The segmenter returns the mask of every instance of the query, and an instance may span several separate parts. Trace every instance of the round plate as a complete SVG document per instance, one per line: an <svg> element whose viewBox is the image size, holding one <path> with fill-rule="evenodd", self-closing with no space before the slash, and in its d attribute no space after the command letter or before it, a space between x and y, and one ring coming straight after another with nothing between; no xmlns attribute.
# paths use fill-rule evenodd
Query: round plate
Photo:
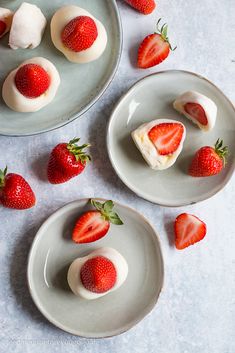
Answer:
<svg viewBox="0 0 235 353"><path fill-rule="evenodd" d="M149 313L156 303L163 284L163 259L158 238L154 230L144 217L131 208L115 203L115 208L124 223L123 227L111 225L109 233L99 241L90 244L76 245L71 239L72 228L81 213L91 208L88 198L70 203L56 212L42 225L35 238L29 255L28 268L28 281L31 295L35 303L44 316L52 323L62 329L73 334L90 338L98 338L107 337L119 334L129 329L142 319L145 315ZM129 270L128 276L125 282L119 289L96 300L83 300L73 294L67 284L67 272L70 264L75 258L86 255L96 249L103 246L112 247L119 251L125 258L128 264Z"/></svg>
<svg viewBox="0 0 235 353"><path fill-rule="evenodd" d="M51 1L35 0L30 2L39 6L48 20L46 29L41 44L36 48L32 50L28 49L19 49L14 51L8 47L8 34L1 40L0 49L0 91L4 80L8 73L15 68L22 62L27 59L38 56L42 56L52 61L59 71L61 78L61 84L54 100L44 108L37 112L31 113L17 113L9 109L5 104L0 93L0 134L17 136L28 135L44 132L60 127L80 116L94 104L104 92L107 87L112 80L117 68L121 54L122 40L122 30L117 6L115 0L68 0L65 5L74 4L84 8L90 12L103 23L106 28L108 36L108 42L106 50L100 58L92 63L84 64L75 64L68 61L54 46L51 40L50 33L50 20L54 12L59 8L64 5L64 1L60 0ZM10 2L9 7L14 10L18 8L22 2L22 0Z"/></svg>
<svg viewBox="0 0 235 353"><path fill-rule="evenodd" d="M191 72L171 70L150 75L139 81L124 95L115 108L111 116L107 133L107 146L111 162L116 172L124 183L139 196L149 201L166 206L179 206L196 203L212 196L224 187L231 177L235 167L235 141L234 137L235 125L235 110L232 104L218 88L206 79ZM181 121L186 127L187 135L183 150L175 164L171 168L161 171L154 171L148 166L135 146L130 133L143 123L159 118L168 118ZM177 96L188 90L195 90L211 98L216 104L218 108L217 124L211 132L203 132L186 118L175 111L172 105ZM226 167L219 175L206 178L193 178L187 174L188 167L193 156L200 147L207 145L214 145L218 138L222 138L225 144L229 146L230 155Z"/></svg>

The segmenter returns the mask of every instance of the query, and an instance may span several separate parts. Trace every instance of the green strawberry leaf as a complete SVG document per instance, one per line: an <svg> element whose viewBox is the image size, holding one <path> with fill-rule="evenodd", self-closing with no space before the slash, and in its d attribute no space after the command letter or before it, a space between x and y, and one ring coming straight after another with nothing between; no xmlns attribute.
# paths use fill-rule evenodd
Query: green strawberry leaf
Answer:
<svg viewBox="0 0 235 353"><path fill-rule="evenodd" d="M123 223L121 219L120 218L117 213L113 212L112 212L110 213L109 214L109 219L112 224L119 225L123 225Z"/></svg>
<svg viewBox="0 0 235 353"><path fill-rule="evenodd" d="M103 207L105 212L106 213L107 213L111 212L114 206L114 204L112 200L109 200L105 202Z"/></svg>
<svg viewBox="0 0 235 353"><path fill-rule="evenodd" d="M101 203L93 199L90 200L90 201L93 207L94 207L100 212L102 216L105 220L110 222L116 225L122 225L123 223L118 214L112 211L113 210L114 204L112 200L108 200L103 203Z"/></svg>
<svg viewBox="0 0 235 353"><path fill-rule="evenodd" d="M99 202L92 199L90 201L93 207L94 206L97 210L102 211L103 207L103 204Z"/></svg>

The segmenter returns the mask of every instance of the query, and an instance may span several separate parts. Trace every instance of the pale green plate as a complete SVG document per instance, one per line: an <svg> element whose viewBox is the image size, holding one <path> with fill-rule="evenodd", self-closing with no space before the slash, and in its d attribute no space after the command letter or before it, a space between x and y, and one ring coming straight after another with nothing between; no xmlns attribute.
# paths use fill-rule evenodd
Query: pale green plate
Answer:
<svg viewBox="0 0 235 353"><path fill-rule="evenodd" d="M60 328L73 334L90 338L99 338L117 335L129 329L140 321L144 316L148 314L157 302L163 283L164 270L162 254L158 236L152 227L144 217L136 211L128 207L115 202L115 209L125 224L121 226L111 225L109 232L105 237L93 243L80 245L74 243L71 239L72 230L76 220L83 212L91 208L88 198L71 203L58 210L41 226L35 238L29 255L28 266L28 282L31 295L38 308L49 321ZM122 254L128 263L129 271L126 281L119 289L96 300L86 300L78 298L72 293L67 284L67 273L70 263L79 256L83 256L102 246L115 248Z"/></svg>
<svg viewBox="0 0 235 353"><path fill-rule="evenodd" d="M111 162L118 175L127 186L138 195L152 202L166 206L181 206L198 202L213 196L225 186L233 174L235 167L235 110L233 105L219 89L205 78L190 72L169 70L150 75L136 83L124 96L118 103L111 116L108 128L107 139L107 146ZM167 118L181 121L186 127L187 134L183 150L175 164L167 170L157 171L150 169L135 146L130 133L144 123L158 118ZM218 107L218 114L215 128L210 132L203 132L186 118L175 111L172 105L177 96L189 90L195 90L211 98ZM229 148L230 153L227 165L219 175L206 178L194 178L188 175L188 167L194 153L201 147L207 145L214 145L218 138L222 138L224 142Z"/></svg>
<svg viewBox="0 0 235 353"><path fill-rule="evenodd" d="M5 77L11 70L15 68L23 61L30 58L38 56L42 56L50 60L56 65L61 77L61 84L54 101L38 112L32 113L17 113L10 110L4 103L0 94L0 134L20 136L25 135L30 135L51 130L64 125L80 116L94 104L98 100L114 77L119 61L121 55L122 41L122 30L117 6L115 0L69 0L65 1L61 0L46 1L40 0L34 0L30 2L39 6L46 17L48 21L45 34L39 47L32 50L28 49L20 49L14 51L8 47L8 34L0 42L0 91ZM70 63L54 46L50 37L50 18L57 9L66 4L74 4L84 8L90 12L105 25L108 36L108 45L103 55L96 61L92 63L82 65ZM14 10L23 2L20 0L4 2L2 6L8 7Z"/></svg>

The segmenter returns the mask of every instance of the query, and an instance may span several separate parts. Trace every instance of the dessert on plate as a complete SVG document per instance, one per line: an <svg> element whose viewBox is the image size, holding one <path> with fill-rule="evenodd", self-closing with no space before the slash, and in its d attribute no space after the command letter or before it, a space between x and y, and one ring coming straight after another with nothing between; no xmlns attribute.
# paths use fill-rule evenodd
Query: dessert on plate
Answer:
<svg viewBox="0 0 235 353"><path fill-rule="evenodd" d="M9 44L12 49L24 48L28 48L32 49L37 47L40 44L47 22L45 17L39 8L35 5L25 2L24 1L14 15L10 32Z"/></svg>
<svg viewBox="0 0 235 353"><path fill-rule="evenodd" d="M77 6L71 5L60 8L53 16L51 22L51 38L56 48L64 54L69 61L76 63L87 63L98 59L103 53L107 44L107 33L102 23L94 17L87 11Z"/></svg>
<svg viewBox="0 0 235 353"><path fill-rule="evenodd" d="M184 126L181 122L173 120L167 119L158 119L142 125L133 131L131 135L137 147L140 151L143 157L151 168L155 170L161 170L166 169L172 166L175 162L182 150L184 141L186 136L186 130Z"/></svg>
<svg viewBox="0 0 235 353"><path fill-rule="evenodd" d="M197 125L200 129L204 131L208 131L212 130L214 126L216 121L217 111L217 107L215 103L211 99L200 93L193 91L188 91L183 94L176 99L173 104L174 108L179 112L183 114L190 120Z"/></svg>
<svg viewBox="0 0 235 353"><path fill-rule="evenodd" d="M11 10L4 8L0 7L0 38L4 36L7 32L9 32L11 25L12 21L13 13Z"/></svg>
<svg viewBox="0 0 235 353"><path fill-rule="evenodd" d="M25 61L8 75L3 84L2 93L3 98L8 107L17 112L34 112L39 110L50 103L54 98L60 83L60 76L55 66L48 60L42 57L34 57L36 58L29 59Z"/></svg>
<svg viewBox="0 0 235 353"><path fill-rule="evenodd" d="M116 250L112 248L104 248L104 247L95 250L87 256L78 258L73 261L69 268L67 278L69 286L74 294L88 300L96 299L116 290L125 282L128 274L128 266L126 261L122 255Z"/></svg>

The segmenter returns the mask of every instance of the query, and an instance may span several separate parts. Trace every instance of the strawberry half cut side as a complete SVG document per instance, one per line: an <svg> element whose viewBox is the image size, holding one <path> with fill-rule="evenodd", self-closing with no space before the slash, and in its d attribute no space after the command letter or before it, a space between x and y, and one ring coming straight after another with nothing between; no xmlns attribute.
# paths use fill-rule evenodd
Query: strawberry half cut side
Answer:
<svg viewBox="0 0 235 353"><path fill-rule="evenodd" d="M181 142L184 132L184 128L182 124L176 123L163 123L156 125L149 131L148 136L152 143L153 143L157 150L160 155L168 155L174 153L178 148Z"/></svg>
<svg viewBox="0 0 235 353"><path fill-rule="evenodd" d="M184 104L184 109L186 113L190 115L190 116L201 124L206 126L208 123L207 117L203 108L200 104L196 103L189 103L191 102Z"/></svg>
<svg viewBox="0 0 235 353"><path fill-rule="evenodd" d="M5 22L1 20L0 21L0 36L3 35L6 30L7 26Z"/></svg>
<svg viewBox="0 0 235 353"><path fill-rule="evenodd" d="M81 216L77 221L74 228L72 235L72 240L77 243L88 243L96 241L100 239L106 235L110 227L110 223L117 225L122 225L123 223L118 214L113 211L114 203L110 200L101 203L95 200L90 200L91 204L95 207L96 210L91 210L84 213Z"/></svg>
<svg viewBox="0 0 235 353"><path fill-rule="evenodd" d="M170 52L175 50L176 48L172 48L171 44L170 44L167 32L168 32L168 28L167 24L163 24L161 28L159 26L161 19L159 19L157 23L157 32L149 35L144 39L140 45L138 52L138 56L137 67L144 69L149 68L159 64L167 58Z"/></svg>
<svg viewBox="0 0 235 353"><path fill-rule="evenodd" d="M175 233L175 245L178 250L181 250L200 241L201 240L205 237L207 229L206 228L206 224L197 217L193 215L185 213L183 213L178 216L175 221L174 227Z"/></svg>

